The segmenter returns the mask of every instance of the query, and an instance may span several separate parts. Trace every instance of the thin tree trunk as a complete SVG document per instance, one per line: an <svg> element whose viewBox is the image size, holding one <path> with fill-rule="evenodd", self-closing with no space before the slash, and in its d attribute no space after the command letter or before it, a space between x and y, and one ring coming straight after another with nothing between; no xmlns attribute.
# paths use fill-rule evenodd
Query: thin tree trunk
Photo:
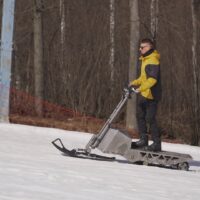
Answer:
<svg viewBox="0 0 200 200"><path fill-rule="evenodd" d="M193 86L194 93L193 98L193 109L194 115L193 117L194 121L193 130L193 134L191 140L191 144L196 145L200 145L200 133L199 114L200 116L199 107L200 109L199 102L199 73L197 61L197 44L198 38L197 27L197 15L196 10L200 3L199 1L193 0L192 0L191 4L192 22L193 31L192 42L192 57L193 75L193 81L194 79Z"/></svg>
<svg viewBox="0 0 200 200"><path fill-rule="evenodd" d="M114 30L115 32L115 0L110 0L110 60L109 62L111 70L111 84L113 87L114 79L114 64L115 48L115 43L114 39L115 35Z"/></svg>
<svg viewBox="0 0 200 200"><path fill-rule="evenodd" d="M131 0L129 1L130 11L130 48L129 75L129 82L136 78L137 74L137 66L138 52L139 34L140 36L139 27L139 17L138 4L138 0ZM137 129L136 110L136 96L137 95L133 94L131 99L128 101L126 117L126 127L128 128Z"/></svg>
<svg viewBox="0 0 200 200"><path fill-rule="evenodd" d="M43 110L42 102L43 96L43 50L42 23L42 8L43 10L42 0L35 0L34 3L34 68L35 88L35 97L36 95L35 102L35 110L38 116L42 116Z"/></svg>
<svg viewBox="0 0 200 200"><path fill-rule="evenodd" d="M64 61L64 53L65 37L65 25L66 27L65 20L65 7L64 0L60 0L60 14L61 22L60 26L61 38L61 69L63 69Z"/></svg>
<svg viewBox="0 0 200 200"><path fill-rule="evenodd" d="M159 12L158 8L159 10L158 5L158 0L151 0L151 5L150 9L151 17L151 32L152 38L154 42L155 46L156 44L156 39L158 28L158 12Z"/></svg>

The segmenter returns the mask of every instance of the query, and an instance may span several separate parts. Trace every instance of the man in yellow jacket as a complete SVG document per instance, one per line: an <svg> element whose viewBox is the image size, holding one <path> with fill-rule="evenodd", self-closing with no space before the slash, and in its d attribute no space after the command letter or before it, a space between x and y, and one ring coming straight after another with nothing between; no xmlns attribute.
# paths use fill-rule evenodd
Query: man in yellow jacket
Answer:
<svg viewBox="0 0 200 200"><path fill-rule="evenodd" d="M158 52L154 48L153 42L149 38L141 40L140 49L141 56L139 59L141 63L139 71L140 71L140 76L129 84L134 87L139 95L138 95L137 118L140 137L140 140L132 143L132 148L143 148L150 151L161 151L161 139L159 130L156 121L157 104L161 97L161 91L160 68L160 56ZM153 143L148 147L148 132L147 125L149 128L149 130L152 136Z"/></svg>

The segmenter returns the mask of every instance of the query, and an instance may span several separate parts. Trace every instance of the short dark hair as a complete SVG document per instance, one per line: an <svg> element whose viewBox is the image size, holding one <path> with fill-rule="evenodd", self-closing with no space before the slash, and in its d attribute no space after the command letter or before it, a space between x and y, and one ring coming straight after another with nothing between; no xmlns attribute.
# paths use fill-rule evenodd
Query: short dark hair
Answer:
<svg viewBox="0 0 200 200"><path fill-rule="evenodd" d="M154 42L149 38L145 38L141 40L141 43L146 43L150 44L151 47L154 48Z"/></svg>

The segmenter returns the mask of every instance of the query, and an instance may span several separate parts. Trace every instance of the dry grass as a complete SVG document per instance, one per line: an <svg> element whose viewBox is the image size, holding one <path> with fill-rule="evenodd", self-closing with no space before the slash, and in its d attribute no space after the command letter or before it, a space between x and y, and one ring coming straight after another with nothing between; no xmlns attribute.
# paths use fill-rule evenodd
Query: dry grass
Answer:
<svg viewBox="0 0 200 200"><path fill-rule="evenodd" d="M10 115L10 122L12 123L30 125L34 126L47 127L63 129L63 130L76 131L91 133L98 133L105 122L106 121L94 118L79 117L69 118L65 120L58 120L51 118L44 118L28 116L14 115ZM117 124L113 124L112 126L113 128L117 128L126 132L133 138L138 138L138 133L134 130L130 129L126 129L123 123L119 123ZM173 143L183 143L183 141L181 140L168 138L168 134L166 134L162 136L162 141Z"/></svg>

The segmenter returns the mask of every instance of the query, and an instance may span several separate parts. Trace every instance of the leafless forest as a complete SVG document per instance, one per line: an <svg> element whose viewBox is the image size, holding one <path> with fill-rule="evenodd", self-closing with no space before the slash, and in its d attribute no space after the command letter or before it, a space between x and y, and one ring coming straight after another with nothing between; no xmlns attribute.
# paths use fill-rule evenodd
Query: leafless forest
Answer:
<svg viewBox="0 0 200 200"><path fill-rule="evenodd" d="M162 100L159 105L159 110L157 118L161 131L172 138L179 138L188 143L195 145L200 145L200 69L200 0L81 0L16 0L15 17L15 24L11 84L10 115L17 114L23 116L39 116L45 118L55 118L59 119L60 115L70 110L71 117L77 113L102 119L107 118L121 98L123 88L128 83L132 72L129 67L136 69L136 59L131 63L132 54L137 55L138 41L144 37L150 37L155 39L157 48L161 55L162 95ZM125 124L126 114L126 108L120 116L120 120ZM140 25L133 29L133 23ZM131 49L131 45L134 45L135 53ZM138 7L130 6L137 2ZM131 18L137 12L135 19ZM138 39L134 34L138 34Z"/></svg>

